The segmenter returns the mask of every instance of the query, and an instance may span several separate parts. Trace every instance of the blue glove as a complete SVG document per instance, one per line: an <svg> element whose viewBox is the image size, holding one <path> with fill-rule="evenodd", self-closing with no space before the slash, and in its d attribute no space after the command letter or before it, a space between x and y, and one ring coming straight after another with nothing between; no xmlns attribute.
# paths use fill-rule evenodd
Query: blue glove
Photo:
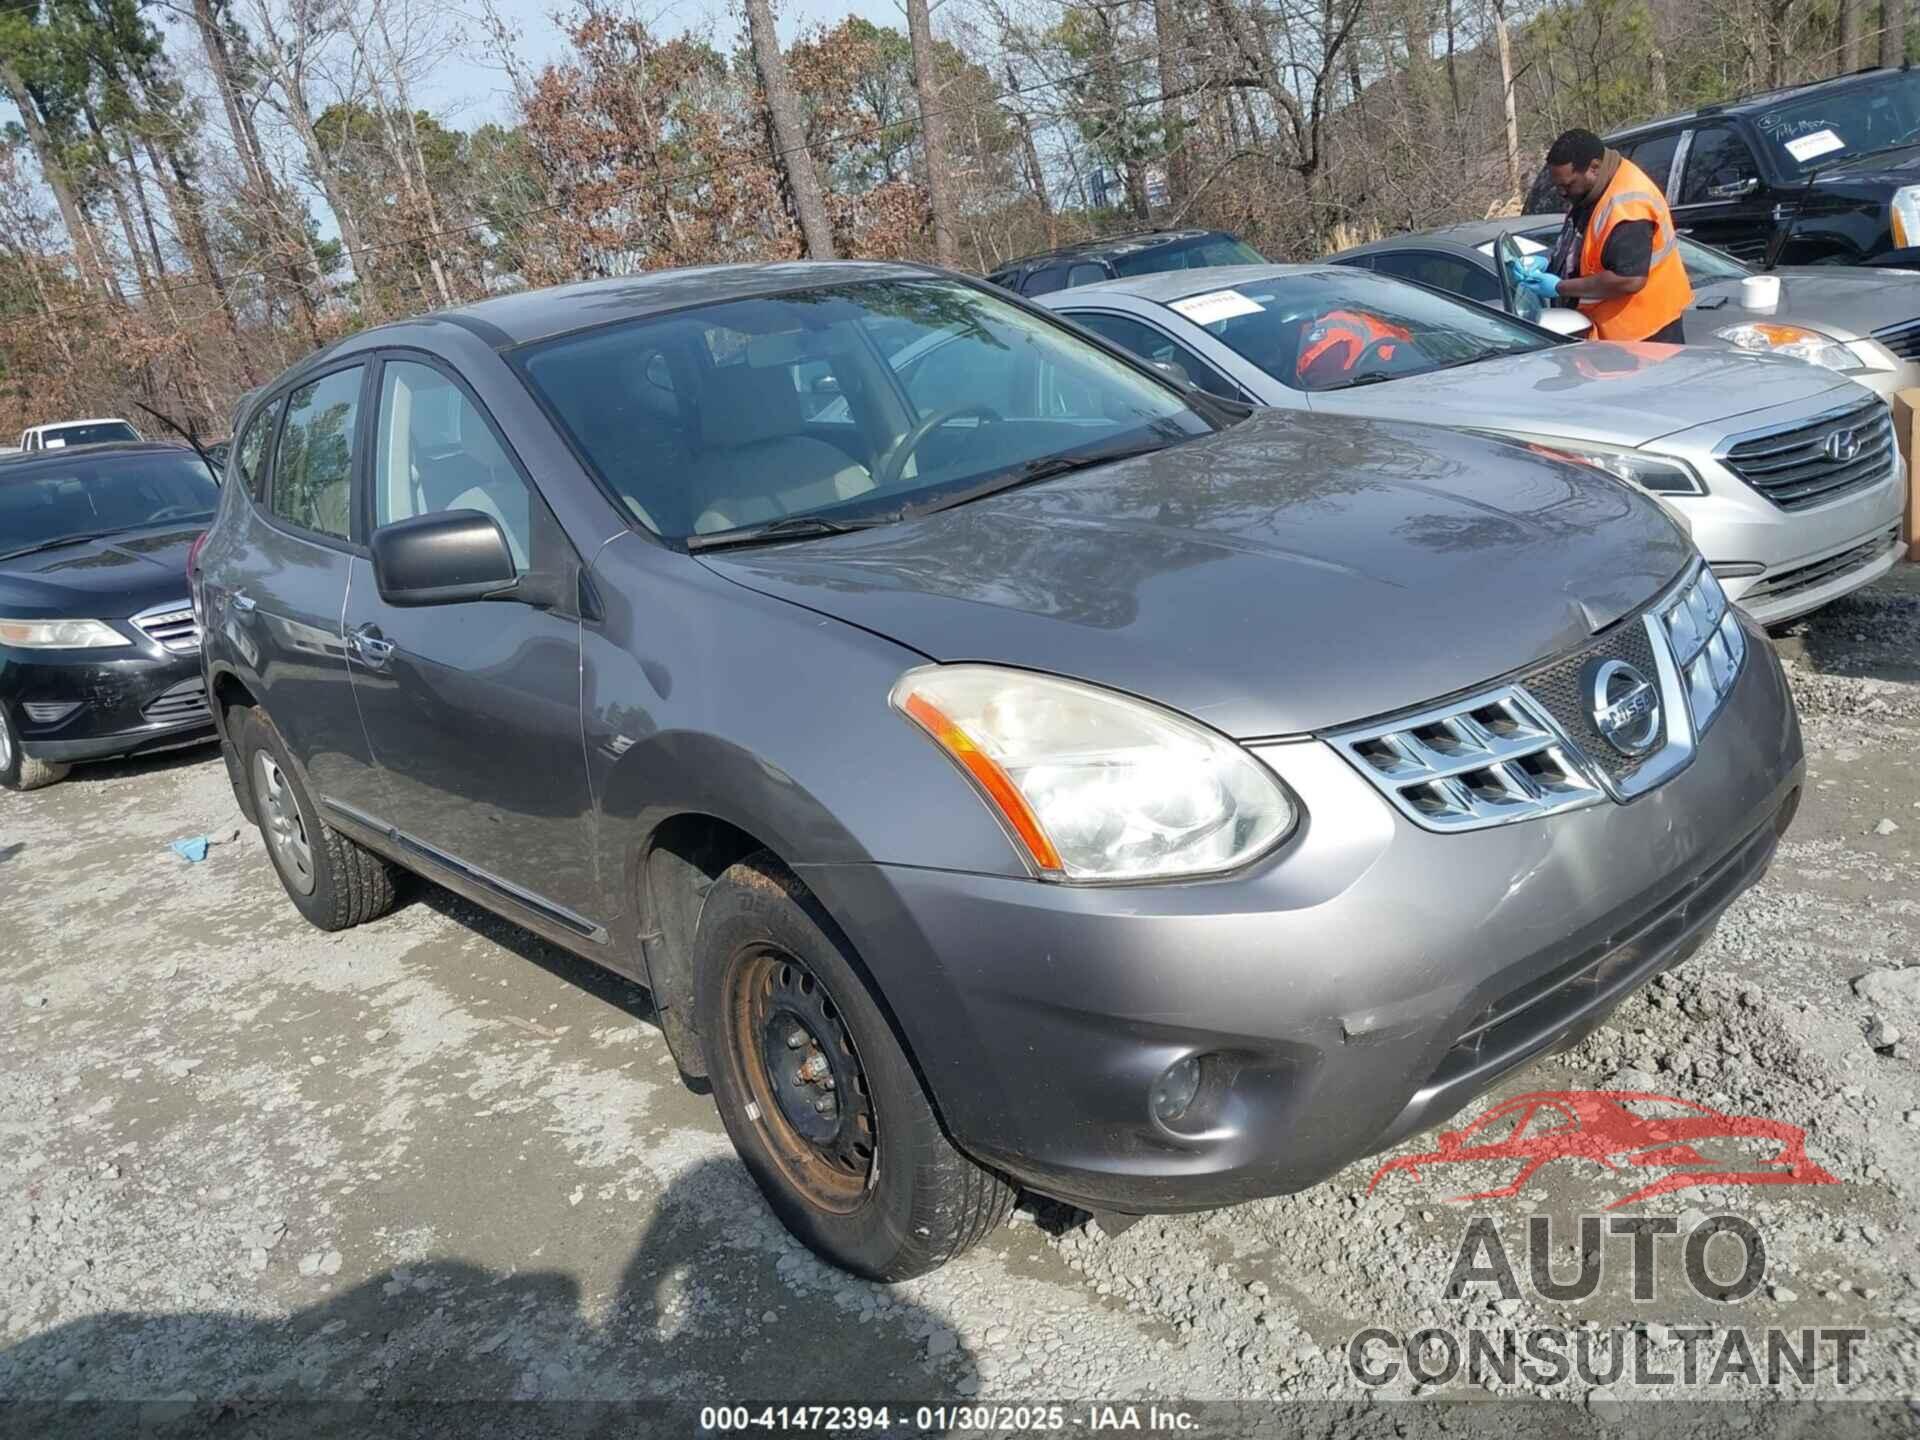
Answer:
<svg viewBox="0 0 1920 1440"><path fill-rule="evenodd" d="M1543 302L1551 301L1557 296L1561 280L1544 268L1544 264L1537 255L1509 264L1509 274L1516 285L1532 293Z"/></svg>

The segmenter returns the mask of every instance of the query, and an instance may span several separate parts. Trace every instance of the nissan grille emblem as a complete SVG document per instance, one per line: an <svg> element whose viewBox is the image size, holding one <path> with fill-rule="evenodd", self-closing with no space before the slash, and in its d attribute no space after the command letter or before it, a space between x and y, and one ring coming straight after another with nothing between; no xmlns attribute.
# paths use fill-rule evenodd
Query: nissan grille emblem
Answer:
<svg viewBox="0 0 1920 1440"><path fill-rule="evenodd" d="M1662 705L1658 688L1634 666L1616 659L1597 663L1588 670L1586 689L1592 722L1600 735L1625 757L1640 757L1654 748L1662 736Z"/></svg>
<svg viewBox="0 0 1920 1440"><path fill-rule="evenodd" d="M1846 464L1856 459L1862 446L1856 430L1848 428L1832 431L1824 441L1823 450L1827 459L1834 464Z"/></svg>

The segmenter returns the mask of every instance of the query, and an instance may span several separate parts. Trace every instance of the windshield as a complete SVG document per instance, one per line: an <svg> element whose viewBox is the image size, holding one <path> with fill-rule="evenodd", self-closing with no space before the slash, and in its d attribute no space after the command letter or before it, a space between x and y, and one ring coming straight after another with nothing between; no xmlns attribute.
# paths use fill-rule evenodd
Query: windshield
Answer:
<svg viewBox="0 0 1920 1440"><path fill-rule="evenodd" d="M52 448L130 441L138 441L141 437L130 424L124 421L108 421L51 427L42 431L42 446Z"/></svg>
<svg viewBox="0 0 1920 1440"><path fill-rule="evenodd" d="M1367 272L1343 267L1278 276L1173 302L1170 306L1276 379L1296 390L1317 391L1396 379L1497 356L1541 349L1558 342L1497 312Z"/></svg>
<svg viewBox="0 0 1920 1440"><path fill-rule="evenodd" d="M1245 242L1223 233L1204 236L1186 243L1154 245L1140 251L1112 256L1110 262L1117 275L1123 277L1187 269L1266 263L1265 258Z"/></svg>
<svg viewBox="0 0 1920 1440"><path fill-rule="evenodd" d="M1214 428L1181 394L1052 323L967 284L930 279L868 282L722 303L560 338L522 353L521 370L607 486L645 526L676 541L812 515L848 524L890 518L1072 454L1172 443Z"/></svg>
<svg viewBox="0 0 1920 1440"><path fill-rule="evenodd" d="M64 539L137 529L164 522L194 523L210 519L218 503L218 489L210 470L198 457L184 452L157 452L88 456L76 453L71 460L18 464L19 474L0 474L0 553L39 548Z"/></svg>
<svg viewBox="0 0 1920 1440"><path fill-rule="evenodd" d="M1834 90L1821 96L1779 106L1757 116L1757 126L1779 171L1788 176L1798 176L1856 155L1913 140L1920 129L1920 75L1904 72L1881 82Z"/></svg>

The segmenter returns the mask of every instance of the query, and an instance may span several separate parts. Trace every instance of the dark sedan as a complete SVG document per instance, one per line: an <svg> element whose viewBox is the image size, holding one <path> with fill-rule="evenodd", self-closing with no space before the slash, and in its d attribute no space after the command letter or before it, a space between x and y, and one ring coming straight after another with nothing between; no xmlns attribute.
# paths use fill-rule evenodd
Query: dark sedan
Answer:
<svg viewBox="0 0 1920 1440"><path fill-rule="evenodd" d="M17 790L34 789L61 779L73 762L115 757L198 742L214 736L199 665L200 633L187 595L186 564L192 544L210 521L218 502L218 485L205 463L187 448L157 443L128 443L30 455L0 461L0 686L0 785Z"/></svg>

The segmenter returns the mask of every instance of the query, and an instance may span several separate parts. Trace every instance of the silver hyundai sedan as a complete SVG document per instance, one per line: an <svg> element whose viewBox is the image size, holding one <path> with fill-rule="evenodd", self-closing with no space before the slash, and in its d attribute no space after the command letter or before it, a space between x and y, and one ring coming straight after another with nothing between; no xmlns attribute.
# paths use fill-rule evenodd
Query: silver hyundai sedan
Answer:
<svg viewBox="0 0 1920 1440"><path fill-rule="evenodd" d="M1154 275L1058 292L1040 302L1210 392L1288 409L1429 422L1500 435L1573 456L1653 493L1683 516L1728 594L1765 625L1781 624L1874 581L1897 563L1906 490L1891 421L1880 397L1832 371L1775 356L1689 347L1575 341L1428 289L1347 266L1234 266Z"/></svg>

